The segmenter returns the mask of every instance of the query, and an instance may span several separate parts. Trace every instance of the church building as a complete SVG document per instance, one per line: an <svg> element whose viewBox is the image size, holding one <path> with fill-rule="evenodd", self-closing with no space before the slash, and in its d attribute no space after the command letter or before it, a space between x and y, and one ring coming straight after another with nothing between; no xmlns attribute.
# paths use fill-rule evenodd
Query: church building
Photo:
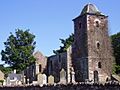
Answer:
<svg viewBox="0 0 120 90"><path fill-rule="evenodd" d="M50 66L48 71L53 73L49 73L56 77L58 76L57 80L60 81L60 72L63 68L65 70L66 74L66 82L73 82L71 81L72 79L70 78L74 78L76 79L72 81L79 82L83 82L87 80L94 82L105 82L110 79L112 72L112 65L114 58L112 54L112 51L111 44L108 32L108 16L105 15L99 11L95 5L91 4L87 4L83 9L80 15L74 19L73 18L74 26L74 41L72 45L68 48L67 52L61 53L58 55L50 56L48 62L50 62L48 66ZM51 68L52 66L52 69L50 69Z"/></svg>
<svg viewBox="0 0 120 90"><path fill-rule="evenodd" d="M27 77L31 78L30 80L30 81L38 79L39 81L39 76L41 76L41 74L45 74L47 77L47 83L53 83L53 81L56 83L62 83L64 84L69 83L82 82L89 81L95 83L101 83L105 82L110 79L112 73L112 69L114 58L112 53L113 53L109 36L108 29L108 16L105 15L99 11L95 5L91 4L87 4L83 9L80 14L79 16L74 19L73 18L74 26L74 41L72 45L68 48L66 52L56 54L49 57L44 57L41 53L39 56L39 53L36 54L37 60L36 64L34 64L32 69L36 69L35 70L30 70L35 72L31 74L30 75L30 71L28 74L26 73L26 77ZM33 76L36 76L36 78L32 78L32 75ZM28 70L25 71L27 72ZM52 76L52 81L51 79ZM49 77L50 75L50 79Z"/></svg>

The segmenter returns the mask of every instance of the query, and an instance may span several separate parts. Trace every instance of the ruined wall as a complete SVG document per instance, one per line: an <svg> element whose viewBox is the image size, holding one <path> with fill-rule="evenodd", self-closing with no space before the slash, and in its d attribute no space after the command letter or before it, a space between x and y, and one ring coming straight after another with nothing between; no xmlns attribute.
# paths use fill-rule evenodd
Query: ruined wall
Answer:
<svg viewBox="0 0 120 90"><path fill-rule="evenodd" d="M23 73L25 76L25 80L26 78L25 83L29 83L27 82L32 83L33 81L37 81L37 74L42 73L46 73L47 65L47 59L41 52L37 51L38 52L35 52L34 56L36 60L35 63L34 63L28 67L23 71L25 73Z"/></svg>
<svg viewBox="0 0 120 90"><path fill-rule="evenodd" d="M35 74L35 67L33 63L32 65L31 65L28 67L23 71L23 75L25 76L25 82L23 83L32 83L32 81L34 81L36 77Z"/></svg>
<svg viewBox="0 0 120 90"><path fill-rule="evenodd" d="M88 79L88 55L87 40L87 16L85 15L81 16L80 16L76 18L72 21L74 21L74 35L75 33L74 38L73 50L72 48L73 52L73 62L75 73L75 78L77 82L84 81L86 80L84 79Z"/></svg>
<svg viewBox="0 0 120 90"><path fill-rule="evenodd" d="M55 55L50 57L49 56L48 63L48 76L53 75L55 79L55 82L59 82L60 78L59 80L60 74L61 63L59 63L59 55Z"/></svg>
<svg viewBox="0 0 120 90"><path fill-rule="evenodd" d="M120 86L119 84L104 84L106 85L98 84L93 84L95 85L89 84L73 84L75 85L71 84L67 84L69 85L55 85L57 86L51 85L47 85L49 86L44 85L43 87L37 86L23 86L9 87L0 87L0 90L119 90Z"/></svg>
<svg viewBox="0 0 120 90"><path fill-rule="evenodd" d="M37 52L34 55L35 58L36 58L36 62L35 65L36 66L35 69L36 71L35 72L37 75L38 73L46 73L46 71L45 71L47 67L47 58L41 52L38 51L38 52ZM40 67L42 67L40 68ZM40 66L41 65L41 66ZM41 69L41 70L40 70Z"/></svg>
<svg viewBox="0 0 120 90"><path fill-rule="evenodd" d="M67 50L67 83L71 83L71 78L72 76L71 77L72 72L74 72L73 64L72 57L72 44Z"/></svg>
<svg viewBox="0 0 120 90"><path fill-rule="evenodd" d="M61 53L57 55L50 56L48 59L48 76L51 75L53 75L55 79L55 83L58 83L60 80L60 72L63 68L67 73L67 54L68 53L64 52L62 53Z"/></svg>

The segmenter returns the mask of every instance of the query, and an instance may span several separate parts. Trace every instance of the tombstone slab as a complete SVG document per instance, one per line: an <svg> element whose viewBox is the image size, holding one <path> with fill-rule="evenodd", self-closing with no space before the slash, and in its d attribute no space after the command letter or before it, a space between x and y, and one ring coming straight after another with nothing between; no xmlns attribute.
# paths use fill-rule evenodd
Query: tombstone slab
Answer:
<svg viewBox="0 0 120 90"><path fill-rule="evenodd" d="M37 78L38 82L38 84L42 85L43 83L43 75L42 74L38 74Z"/></svg>
<svg viewBox="0 0 120 90"><path fill-rule="evenodd" d="M45 84L46 86L47 82L47 76L45 74L41 75L43 76L43 84Z"/></svg>
<svg viewBox="0 0 120 90"><path fill-rule="evenodd" d="M48 78L48 84L54 84L54 76L50 75Z"/></svg>
<svg viewBox="0 0 120 90"><path fill-rule="evenodd" d="M62 84L66 84L66 73L64 69L63 68L60 72L60 83Z"/></svg>

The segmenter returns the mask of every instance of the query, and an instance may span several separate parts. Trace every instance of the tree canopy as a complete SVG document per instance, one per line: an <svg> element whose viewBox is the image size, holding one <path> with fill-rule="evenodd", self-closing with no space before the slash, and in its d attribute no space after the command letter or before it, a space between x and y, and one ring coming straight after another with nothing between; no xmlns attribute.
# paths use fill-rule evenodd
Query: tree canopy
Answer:
<svg viewBox="0 0 120 90"><path fill-rule="evenodd" d="M115 64L116 72L116 73L120 73L120 31L119 33L112 35L111 34L112 45L114 53L113 53L115 57L116 65Z"/></svg>
<svg viewBox="0 0 120 90"><path fill-rule="evenodd" d="M6 49L1 51L2 61L5 61L6 64L11 65L9 66L13 69L16 69L18 73L19 72L23 70L28 66L35 61L35 57L34 59L33 54L35 47L36 42L34 41L35 35L32 34L28 31L30 30L26 30L24 31L20 29L16 29L16 30L15 34L10 33L10 36L8 37L6 42L4 42L5 48Z"/></svg>
<svg viewBox="0 0 120 90"><path fill-rule="evenodd" d="M4 65L0 65L0 69L5 75L6 78L8 75L12 70L10 67L4 67Z"/></svg>
<svg viewBox="0 0 120 90"><path fill-rule="evenodd" d="M60 46L60 49L56 50L54 50L52 51L56 54L61 53L66 51L69 46L73 43L74 39L74 34L70 34L72 35L68 35L70 36L66 39L60 39L60 40L63 45L64 46Z"/></svg>

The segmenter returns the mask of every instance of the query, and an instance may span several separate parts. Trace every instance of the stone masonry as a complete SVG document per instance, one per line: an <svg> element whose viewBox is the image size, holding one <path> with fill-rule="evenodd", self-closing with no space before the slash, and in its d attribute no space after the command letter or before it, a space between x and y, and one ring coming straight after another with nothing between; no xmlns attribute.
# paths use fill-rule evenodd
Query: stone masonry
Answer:
<svg viewBox="0 0 120 90"><path fill-rule="evenodd" d="M45 78L45 82L49 82L53 84L53 82L56 83L60 84L60 83L64 84L67 83L84 82L88 81L90 82L99 83L103 83L109 80L111 76L112 72L112 66L114 58L112 54L111 42L110 41L108 31L108 16L107 16L103 14L97 9L95 5L91 4L87 4L83 9L80 15L74 19L73 18L74 26L74 41L72 45L68 48L66 52L60 53L46 58L46 57L41 54L43 53L37 52L34 55L36 59L36 61L34 64L27 68L26 72L24 72L25 75L28 80L29 78L29 82L32 83L34 81L42 82L40 80L37 76L42 76L42 74L45 74L47 77L47 81ZM51 80L50 76L52 76L53 79Z"/></svg>
<svg viewBox="0 0 120 90"><path fill-rule="evenodd" d="M110 41L108 33L108 20L107 16L106 16L99 11L95 6L91 4L87 4L83 9L80 15L81 16L79 16L72 21L74 21L74 25L75 31L74 30L75 35L73 53L74 68L75 70L76 81L83 81L87 80L96 82L106 82L106 80L110 79L110 77L112 73L112 65L114 58L112 55L112 50Z"/></svg>

